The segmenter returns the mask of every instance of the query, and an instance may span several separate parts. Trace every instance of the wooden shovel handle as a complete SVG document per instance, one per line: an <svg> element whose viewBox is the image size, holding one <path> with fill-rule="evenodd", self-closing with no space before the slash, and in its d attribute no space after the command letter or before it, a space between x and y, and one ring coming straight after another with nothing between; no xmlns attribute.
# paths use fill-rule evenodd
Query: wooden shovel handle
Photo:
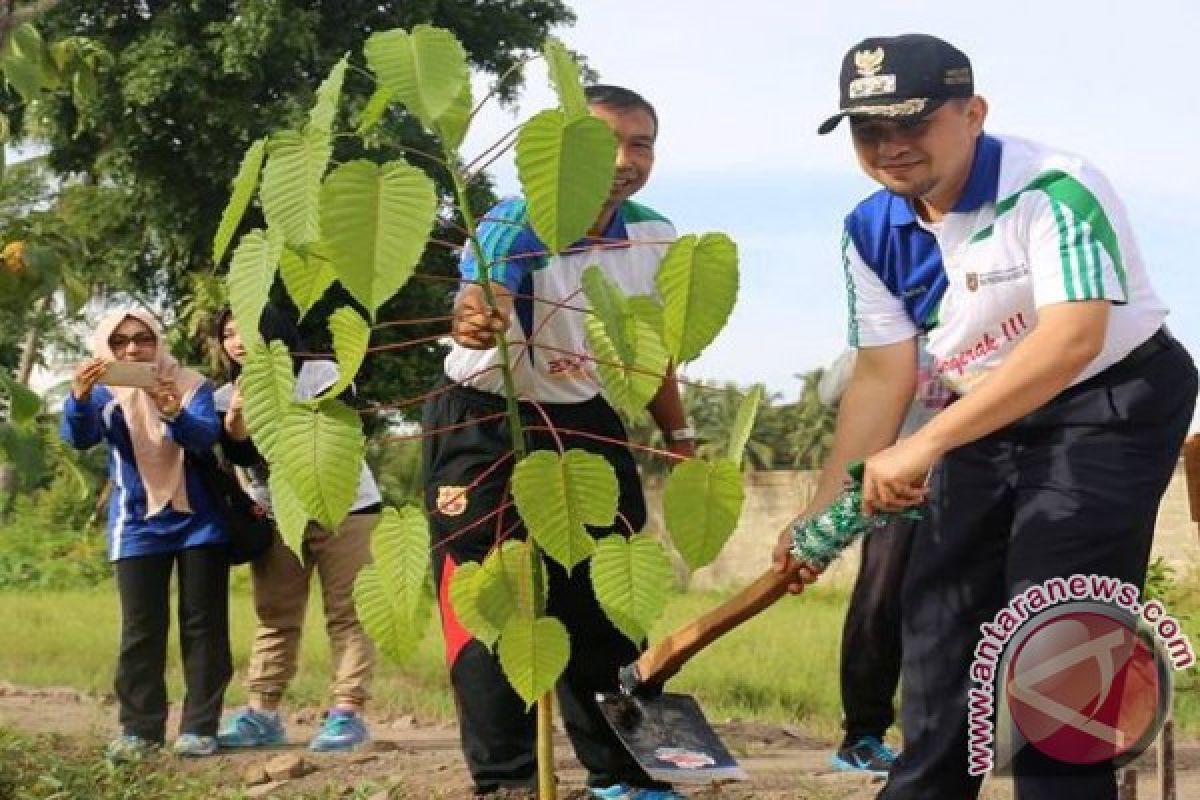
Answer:
<svg viewBox="0 0 1200 800"><path fill-rule="evenodd" d="M1188 494L1191 519L1195 522L1200 523L1200 434L1193 434L1185 440L1183 451L1185 478Z"/></svg>
<svg viewBox="0 0 1200 800"><path fill-rule="evenodd" d="M728 601L675 631L645 651L636 662L638 676L643 685L660 686L679 671L694 655L721 636L772 605L786 593L789 583L795 579L791 572L780 572L770 569Z"/></svg>

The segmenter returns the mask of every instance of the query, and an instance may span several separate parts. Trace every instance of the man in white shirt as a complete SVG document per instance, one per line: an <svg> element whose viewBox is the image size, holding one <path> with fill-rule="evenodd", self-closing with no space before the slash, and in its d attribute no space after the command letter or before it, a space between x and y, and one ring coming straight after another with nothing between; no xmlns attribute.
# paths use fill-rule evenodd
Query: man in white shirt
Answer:
<svg viewBox="0 0 1200 800"><path fill-rule="evenodd" d="M1081 158L1024 140L984 134L987 102L975 92L971 64L962 52L934 36L918 35L866 39L848 52L842 65L840 110L819 129L826 134L847 116L855 152L865 173L883 186L847 216L842 250L849 299L850 344L858 349L857 363L842 401L832 452L808 513L820 510L837 494L848 462L865 457L864 512L891 511L928 502L913 545L903 592L903 751L879 797L889 800L958 800L977 796L982 778L969 775L967 758L969 669L982 625L1023 589L1054 577L1091 573L1143 585L1158 504L1175 465L1196 401L1196 371L1190 357L1162 325L1167 309L1153 292L1123 209L1105 178ZM1054 760L1033 745L1014 757L1021 800L1108 800L1117 796L1111 760L1093 765ZM910 437L896 439L916 382L916 340L925 334L938 377L960 397ZM777 569L796 570L795 590L812 577L789 557L787 534L774 551Z"/></svg>

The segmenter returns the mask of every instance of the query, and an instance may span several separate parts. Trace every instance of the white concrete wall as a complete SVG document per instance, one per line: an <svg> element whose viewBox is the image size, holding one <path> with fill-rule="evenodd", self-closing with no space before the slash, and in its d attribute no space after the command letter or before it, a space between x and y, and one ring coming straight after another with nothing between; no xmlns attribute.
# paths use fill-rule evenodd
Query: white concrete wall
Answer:
<svg viewBox="0 0 1200 800"><path fill-rule="evenodd" d="M766 569L770 552L780 530L806 502L814 490L817 473L790 471L749 472L745 476L746 497L739 525L716 561L690 576L690 586L694 588L724 588L742 585L754 579ZM1162 556L1181 577L1200 564L1200 534L1190 516L1182 463L1175 474L1162 502L1152 557ZM857 546L834 563L824 581L850 585L857 570ZM649 529L662 531L661 487L654 483L647 485L647 498L650 511ZM686 567L679 563L676 568L681 581L688 580Z"/></svg>

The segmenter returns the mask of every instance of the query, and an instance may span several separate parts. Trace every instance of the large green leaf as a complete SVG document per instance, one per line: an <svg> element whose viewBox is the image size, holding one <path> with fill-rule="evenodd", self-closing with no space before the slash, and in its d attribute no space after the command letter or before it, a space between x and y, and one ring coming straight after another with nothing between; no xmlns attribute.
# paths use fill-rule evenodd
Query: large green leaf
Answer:
<svg viewBox="0 0 1200 800"><path fill-rule="evenodd" d="M424 172L401 161L392 161L381 166L365 160L358 160L342 165L332 172L321 191L321 221L337 275L344 287L373 314L407 282L422 254L436 215L436 196L433 184Z"/></svg>
<svg viewBox="0 0 1200 800"><path fill-rule="evenodd" d="M661 303L654 297L647 295L632 295L627 298L628 305L632 313L651 328L661 340L663 336L663 308Z"/></svg>
<svg viewBox="0 0 1200 800"><path fill-rule="evenodd" d="M34 101L47 82L48 77L45 70L45 53L43 41L36 27L32 24L27 22L13 30L9 36L7 47L0 61L0 66L8 83L12 86L26 103Z"/></svg>
<svg viewBox="0 0 1200 800"><path fill-rule="evenodd" d="M493 646L500 632L479 609L482 567L478 562L464 562L456 567L450 582L449 593L451 606L460 624L476 638L489 647Z"/></svg>
<svg viewBox="0 0 1200 800"><path fill-rule="evenodd" d="M41 409L41 399L37 394L19 382L6 370L0 368L0 386L7 398L8 416L13 423L20 425L25 425L33 421Z"/></svg>
<svg viewBox="0 0 1200 800"><path fill-rule="evenodd" d="M336 400L326 398L316 406L294 404L283 418L279 428L276 452L271 464L272 468L282 470L311 518L330 531L335 530L348 513L357 494L364 451L364 440L359 416L355 410Z"/></svg>
<svg viewBox="0 0 1200 800"><path fill-rule="evenodd" d="M360 113L356 130L357 135L364 137L371 133L382 119L392 101L394 92L391 88L382 85L377 87Z"/></svg>
<svg viewBox="0 0 1200 800"><path fill-rule="evenodd" d="M590 565L592 582L598 602L612 621L628 638L639 643L646 639L651 626L658 618L666 604L674 573L670 560L660 541L648 535L639 533L627 538L619 535L611 535L600 539Z"/></svg>
<svg viewBox="0 0 1200 800"><path fill-rule="evenodd" d="M540 597L533 568L533 552L525 541L507 540L493 549L484 560L480 574L476 579L478 587L477 608L488 624L498 631L503 629L513 615L531 618L543 612L548 575L544 562L538 557L539 573L536 578L542 588Z"/></svg>
<svg viewBox="0 0 1200 800"><path fill-rule="evenodd" d="M608 198L612 185L615 166L616 140L607 124L592 116L569 117L561 111L551 109L539 113L521 127L516 144L516 161L519 178L528 204L529 220L539 239L554 253L560 252L585 235L596 221Z"/></svg>
<svg viewBox="0 0 1200 800"><path fill-rule="evenodd" d="M328 248L318 241L312 244L302 253L285 246L280 259L279 271L286 290L300 312L302 318L312 309L337 278L332 261L328 256Z"/></svg>
<svg viewBox="0 0 1200 800"><path fill-rule="evenodd" d="M257 187L265 154L266 138L260 138L252 144L243 157L237 173L233 181L230 198L222 214L218 229L214 237L212 256L214 265L220 263L240 223Z"/></svg>
<svg viewBox="0 0 1200 800"><path fill-rule="evenodd" d="M431 606L429 540L426 520L420 512L408 505L400 511L386 508L373 534L371 544L373 563L361 569L355 581L354 596L356 610L365 630L383 654L400 663L410 660L427 628Z"/></svg>
<svg viewBox="0 0 1200 800"><path fill-rule="evenodd" d="M611 526L617 510L618 486L613 467L601 456L572 448L562 455L549 451L537 451L522 459L514 469L510 486L518 511L530 535L547 554L569 570L593 553L595 542L584 526Z"/></svg>
<svg viewBox="0 0 1200 800"><path fill-rule="evenodd" d="M259 195L265 217L270 227L281 231L287 244L299 248L320 239L320 203L321 183L332 152L330 134L309 126L303 132L283 131L273 134L270 138L267 147L268 154Z"/></svg>
<svg viewBox="0 0 1200 800"><path fill-rule="evenodd" d="M570 653L570 640L566 629L560 621L553 617L527 618L515 616L504 628L499 641L498 653L502 668L513 687L529 707L548 691L552 690L566 669Z"/></svg>
<svg viewBox="0 0 1200 800"><path fill-rule="evenodd" d="M693 360L710 344L726 323L736 300L739 281L737 247L725 234L711 233L698 238L694 235L684 236L671 245L663 260L657 276L657 285L664 304L664 341L675 364Z"/></svg>
<svg viewBox="0 0 1200 800"><path fill-rule="evenodd" d="M634 352L633 362L626 362L598 316L590 316L585 322L588 345L604 388L604 393L611 403L633 417L641 415L660 387L667 369L669 359L660 337L649 324L640 318L633 319L630 329L634 334L633 341L625 346Z"/></svg>
<svg viewBox="0 0 1200 800"><path fill-rule="evenodd" d="M275 456L280 424L291 405L295 382L292 357L283 343L277 340L270 342L269 346L261 341L249 345L240 383L248 427L259 450L270 462Z"/></svg>
<svg viewBox="0 0 1200 800"><path fill-rule="evenodd" d="M469 128L473 109L473 99L470 82L465 82L458 96L448 109L441 115L436 124L436 131L440 139L448 161L453 161L452 154L456 152L463 141Z"/></svg>
<svg viewBox="0 0 1200 800"><path fill-rule="evenodd" d="M365 357L371 332L370 328L360 315L350 307L344 306L334 311L328 321L339 371L339 378L336 384L325 392L325 396L336 397L353 383Z"/></svg>
<svg viewBox="0 0 1200 800"><path fill-rule="evenodd" d="M730 434L727 457L740 467L744 456L744 450L752 432L759 407L764 396L765 391L762 384L755 384L741 400Z"/></svg>
<svg viewBox="0 0 1200 800"><path fill-rule="evenodd" d="M243 236L232 258L227 282L230 305L243 339L249 343L259 339L258 327L263 309L267 303L283 249L282 237L273 229L265 232L259 229L254 229Z"/></svg>
<svg viewBox="0 0 1200 800"><path fill-rule="evenodd" d="M331 133L334 121L336 117L349 56L344 54L340 60L332 67L330 73L320 85L316 93L316 102L311 110L308 126L327 135Z"/></svg>
<svg viewBox="0 0 1200 800"><path fill-rule="evenodd" d="M598 266L593 265L586 268L582 276L581 283L590 305L592 314L602 323L605 332L616 350L621 361L627 364L634 362L636 342L635 320L626 298L614 281L608 278Z"/></svg>
<svg viewBox="0 0 1200 800"><path fill-rule="evenodd" d="M676 466L666 481L663 498L665 524L678 551L693 570L712 562L735 529L740 515L744 497L742 478L738 465L726 459L718 459L710 463L699 459L691 459Z"/></svg>
<svg viewBox="0 0 1200 800"><path fill-rule="evenodd" d="M280 470L272 470L269 475L269 489L273 516L284 542L293 552L302 557L303 552L302 548L304 535L310 518L295 490Z"/></svg>
<svg viewBox="0 0 1200 800"><path fill-rule="evenodd" d="M429 129L434 130L437 122L456 100L469 77L465 50L452 32L427 25L416 25L411 33L398 29L374 33L366 41L364 50L368 64L375 73L380 83L394 91L395 97Z"/></svg>
<svg viewBox="0 0 1200 800"><path fill-rule="evenodd" d="M547 37L543 49L549 76L558 96L561 109L570 117L584 116L588 113L586 98L580 78L579 66L562 42L553 37Z"/></svg>

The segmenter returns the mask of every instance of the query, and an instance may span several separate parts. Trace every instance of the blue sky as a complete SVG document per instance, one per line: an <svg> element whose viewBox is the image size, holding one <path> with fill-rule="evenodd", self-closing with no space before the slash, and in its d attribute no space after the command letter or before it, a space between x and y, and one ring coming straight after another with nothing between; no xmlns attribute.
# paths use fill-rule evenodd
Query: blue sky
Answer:
<svg viewBox="0 0 1200 800"><path fill-rule="evenodd" d="M865 36L927 31L952 41L972 57L978 91L991 103L988 130L1031 138L1082 154L1107 173L1125 201L1156 288L1173 310L1168 324L1193 352L1200 355L1200 282L1192 275L1200 261L1187 235L1200 227L1187 212L1200 190L1200 104L1196 99L1195 43L1200 11L1193 3L1158 0L1129 4L1014 0L1006 3L750 0L721 5L677 0L576 0L577 24L558 33L570 47L585 54L603 80L635 87L655 104L663 121L654 176L638 198L666 213L682 232L725 231L740 245L742 282L738 305L722 337L686 372L692 377L761 382L791 398L799 386L793 375L832 360L844 343L845 306L837 247L842 217L873 185L858 171L844 127L826 138L815 135L815 126L837 106L836 75L844 50ZM511 112L493 109L479 120L466 149L479 148L514 124ZM542 71L533 67L519 115L523 116L553 103ZM503 190L516 191L512 169L499 163L495 172Z"/></svg>
<svg viewBox="0 0 1200 800"><path fill-rule="evenodd" d="M1109 176L1125 201L1156 288L1174 312L1168 321L1177 336L1200 356L1200 282L1191 274L1200 268L1189 234L1200 227L1188 211L1200 192L1200 105L1196 98L1195 38L1200 28L1200 6L1179 0L1104 5L1072 0L1010 0L1004 4L911 0L905 2L810 0L741 0L735 4L678 0L573 0L578 22L557 32L570 47L585 54L603 80L637 88L657 106L662 124L655 175L638 199L666 213L682 232L726 231L740 244L742 281L738 304L722 336L686 371L689 377L759 383L792 398L800 385L793 375L830 362L844 345L845 303L837 247L843 215L874 187L857 169L844 128L823 138L814 129L837 105L836 74L846 48L866 36L928 31L956 43L972 57L978 91L990 100L989 130L1037 139L1085 155ZM554 103L542 67L531 65L522 102L516 109L488 108L477 120L463 152L478 152L527 115ZM510 159L502 159L493 170L502 192L518 190Z"/></svg>

